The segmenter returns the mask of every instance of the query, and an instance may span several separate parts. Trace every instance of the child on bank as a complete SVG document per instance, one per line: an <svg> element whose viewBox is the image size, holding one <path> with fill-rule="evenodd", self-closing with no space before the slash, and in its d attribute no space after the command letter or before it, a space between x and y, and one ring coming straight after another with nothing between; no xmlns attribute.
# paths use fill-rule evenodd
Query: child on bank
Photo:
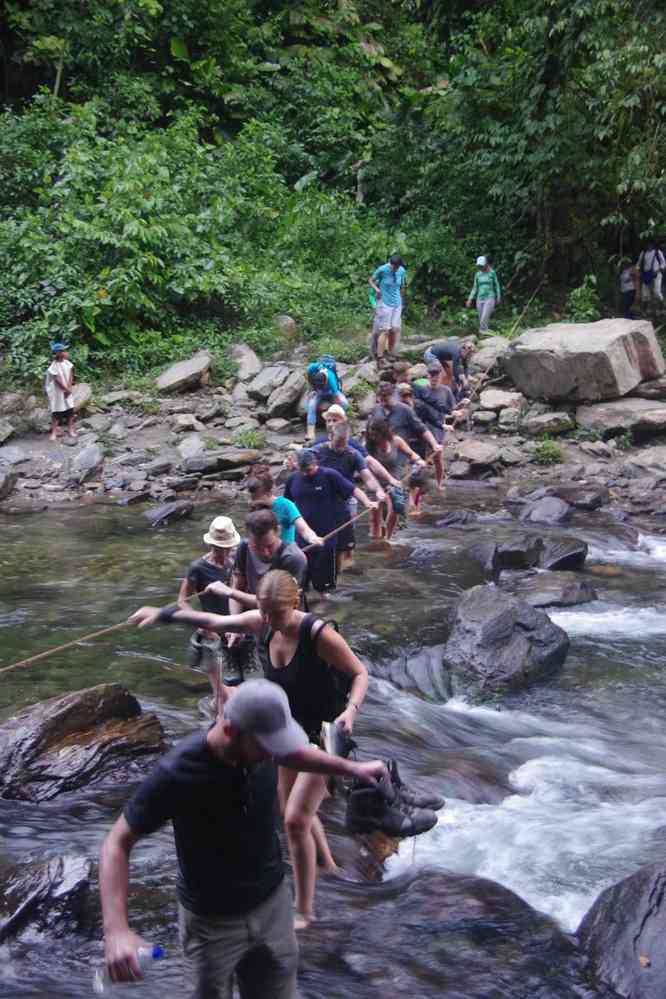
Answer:
<svg viewBox="0 0 666 999"><path fill-rule="evenodd" d="M77 434L74 428L74 413L72 393L74 378L74 368L67 355L68 345L59 342L51 343L52 362L46 372L45 389L49 402L49 407L51 414L51 421L50 440L55 442L61 434L60 428L66 426L70 438L75 438Z"/></svg>

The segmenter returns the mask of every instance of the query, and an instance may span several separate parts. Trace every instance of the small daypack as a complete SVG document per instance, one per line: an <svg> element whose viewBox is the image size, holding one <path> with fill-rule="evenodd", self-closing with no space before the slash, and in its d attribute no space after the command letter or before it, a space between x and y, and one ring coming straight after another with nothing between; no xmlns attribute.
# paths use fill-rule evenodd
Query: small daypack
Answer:
<svg viewBox="0 0 666 999"><path fill-rule="evenodd" d="M350 695L353 681L352 675L342 672L326 663L325 675L326 679L322 692L329 707L329 712L324 720L332 721L336 718L346 709ZM308 632L308 638L311 645L313 655L317 655L316 650L316 641L325 626L330 625L339 633L338 623L332 619L326 620L320 619L321 626L312 632L315 621L313 621Z"/></svg>

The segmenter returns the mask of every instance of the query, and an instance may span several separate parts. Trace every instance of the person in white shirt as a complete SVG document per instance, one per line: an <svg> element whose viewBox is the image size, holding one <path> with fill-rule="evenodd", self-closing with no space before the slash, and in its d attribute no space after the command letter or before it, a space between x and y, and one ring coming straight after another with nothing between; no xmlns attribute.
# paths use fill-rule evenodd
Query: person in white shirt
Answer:
<svg viewBox="0 0 666 999"><path fill-rule="evenodd" d="M45 389L48 398L52 421L50 433L50 440L55 442L61 433L60 428L66 426L69 436L74 439L77 435L74 426L74 413L72 392L74 379L74 368L67 354L68 346L60 342L51 343L52 362L46 372Z"/></svg>
<svg viewBox="0 0 666 999"><path fill-rule="evenodd" d="M663 305L662 284L662 273L666 266L666 260L662 251L656 247L656 242L652 239L638 257L637 266L640 276L642 302L658 302Z"/></svg>

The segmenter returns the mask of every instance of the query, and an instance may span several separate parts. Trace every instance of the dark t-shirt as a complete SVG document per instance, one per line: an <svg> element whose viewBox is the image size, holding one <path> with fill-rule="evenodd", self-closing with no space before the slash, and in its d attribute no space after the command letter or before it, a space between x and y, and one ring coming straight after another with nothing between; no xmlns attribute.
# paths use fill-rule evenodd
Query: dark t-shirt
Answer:
<svg viewBox="0 0 666 999"><path fill-rule="evenodd" d="M126 805L123 814L133 832L139 835L151 834L167 822L172 822L179 865L177 888L179 900L186 909L198 915L240 915L250 911L270 896L283 879L284 871L276 826L277 786L275 766L270 760L247 769L228 766L210 751L205 734L200 732L185 738L160 760L154 771L142 782Z"/></svg>
<svg viewBox="0 0 666 999"><path fill-rule="evenodd" d="M293 472L286 482L284 495L297 505L307 523L320 537L335 529L339 522L337 513L340 502L345 502L353 495L354 485L334 469L319 467L314 477L308 477L299 472ZM335 547L336 541L335 535L326 542L327 547Z"/></svg>
<svg viewBox="0 0 666 999"><path fill-rule="evenodd" d="M297 580L299 587L303 587L307 570L307 558L296 544L281 543L270 562L262 562L249 546L248 542L243 540L238 548L234 568L240 575L245 577L248 593L256 594L260 579L270 570L277 569L286 571Z"/></svg>
<svg viewBox="0 0 666 999"><path fill-rule="evenodd" d="M366 448L356 439L350 437L348 441L349 446L359 453L364 458L366 458L368 453ZM328 435L320 435L315 441L313 446L315 449L318 445L330 443Z"/></svg>
<svg viewBox="0 0 666 999"><path fill-rule="evenodd" d="M233 560L228 560L223 567L212 564L203 557L193 561L188 570L187 579L199 596L200 604L205 612L223 615L229 615L229 605L228 598L210 593L205 594L201 591L212 582L219 581L229 585L233 569Z"/></svg>
<svg viewBox="0 0 666 999"><path fill-rule="evenodd" d="M390 412L381 405L376 406L369 419L386 419L392 432L406 440L420 438L426 430L425 426L408 405L399 402L394 404Z"/></svg>
<svg viewBox="0 0 666 999"><path fill-rule="evenodd" d="M434 343L429 349L441 363L447 362L452 364L452 368L453 376L456 382L460 382L463 372L466 376L468 369L468 364L467 360L461 358L461 345L454 341L443 340Z"/></svg>
<svg viewBox="0 0 666 999"><path fill-rule="evenodd" d="M332 468L339 472L343 477L350 481L367 467L366 461L357 450L350 446L341 451L335 449L327 442L320 445L315 445L313 449L317 456L321 467Z"/></svg>

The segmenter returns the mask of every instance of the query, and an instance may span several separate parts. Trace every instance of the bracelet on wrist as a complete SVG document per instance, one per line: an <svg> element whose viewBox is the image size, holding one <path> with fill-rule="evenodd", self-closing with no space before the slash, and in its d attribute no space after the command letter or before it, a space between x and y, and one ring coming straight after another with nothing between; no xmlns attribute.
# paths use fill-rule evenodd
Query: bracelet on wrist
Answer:
<svg viewBox="0 0 666 999"><path fill-rule="evenodd" d="M352 707L357 713L361 710L360 709L359 705L358 705L352 701L349 701L349 707Z"/></svg>
<svg viewBox="0 0 666 999"><path fill-rule="evenodd" d="M161 608L158 615L158 621L162 623L172 623L174 615L178 610L182 609L176 602Z"/></svg>

